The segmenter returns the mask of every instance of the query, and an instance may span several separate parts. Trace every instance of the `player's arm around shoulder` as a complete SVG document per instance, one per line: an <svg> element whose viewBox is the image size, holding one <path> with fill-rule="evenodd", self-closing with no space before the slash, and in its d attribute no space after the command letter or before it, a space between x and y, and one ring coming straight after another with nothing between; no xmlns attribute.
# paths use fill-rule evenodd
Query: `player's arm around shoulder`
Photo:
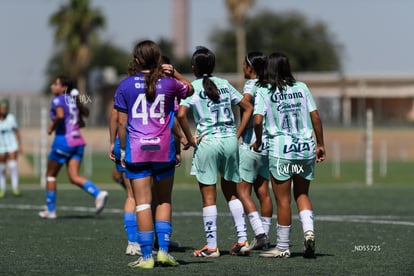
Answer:
<svg viewBox="0 0 414 276"><path fill-rule="evenodd" d="M188 88L186 96L187 97L182 97L185 98L193 95L194 91L194 89L190 81L181 74L176 68L172 66L171 72L171 76L180 81L186 84Z"/></svg>

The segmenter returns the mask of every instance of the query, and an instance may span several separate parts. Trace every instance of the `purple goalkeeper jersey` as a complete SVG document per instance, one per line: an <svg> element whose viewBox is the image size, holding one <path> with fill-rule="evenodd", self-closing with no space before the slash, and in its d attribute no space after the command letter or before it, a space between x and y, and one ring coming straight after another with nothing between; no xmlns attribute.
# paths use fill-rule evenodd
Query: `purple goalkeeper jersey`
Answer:
<svg viewBox="0 0 414 276"><path fill-rule="evenodd" d="M114 99L114 108L121 112L128 113L128 118L126 148L126 161L134 163L143 162L167 162L171 160L174 148L170 146L172 141L171 129L173 124L174 110L174 98L186 98L189 89L188 85L177 80L175 78L163 77L156 83L156 93L153 101L148 101L145 94L145 74L139 73L122 80L116 91Z"/></svg>
<svg viewBox="0 0 414 276"><path fill-rule="evenodd" d="M56 117L56 109L59 107L63 108L64 112L64 119L56 127L55 131L55 135L65 136L66 141L68 146L72 147L77 146L85 145L85 142L80 132L79 123L79 110L74 99L66 94L61 94L52 98L51 104L50 115L51 120L54 120Z"/></svg>

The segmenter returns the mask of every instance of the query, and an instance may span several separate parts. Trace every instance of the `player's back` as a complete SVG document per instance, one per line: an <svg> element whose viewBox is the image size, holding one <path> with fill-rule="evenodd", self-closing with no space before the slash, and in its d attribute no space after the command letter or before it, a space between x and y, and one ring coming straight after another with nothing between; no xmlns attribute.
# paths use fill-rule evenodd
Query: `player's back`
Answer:
<svg viewBox="0 0 414 276"><path fill-rule="evenodd" d="M192 82L194 89L194 95L188 99L184 100L183 104L191 108L197 123L197 136L206 135L212 135L218 137L225 137L235 135L236 132L234 115L232 111L232 106L238 104L241 100L242 96L227 80L216 77L210 77L217 87L220 96L218 101L214 102L208 98L203 86L203 79L198 79Z"/></svg>

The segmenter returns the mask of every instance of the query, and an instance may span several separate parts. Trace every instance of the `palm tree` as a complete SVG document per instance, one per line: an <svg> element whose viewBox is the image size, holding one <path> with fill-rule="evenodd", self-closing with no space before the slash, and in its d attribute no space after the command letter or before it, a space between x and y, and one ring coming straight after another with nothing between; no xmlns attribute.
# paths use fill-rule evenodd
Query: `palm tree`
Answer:
<svg viewBox="0 0 414 276"><path fill-rule="evenodd" d="M91 57L91 48L93 41L98 39L97 30L105 26L105 18L99 9L91 9L89 0L71 0L67 5L62 5L58 11L51 15L49 22L55 29L55 44L60 47L63 53L63 63L70 77L76 81L78 88L82 93L86 93L87 87L87 75Z"/></svg>
<svg viewBox="0 0 414 276"><path fill-rule="evenodd" d="M246 41L245 22L245 16L248 9L254 4L255 0L226 0L227 7L230 14L231 21L235 27L236 39L237 65L237 69L240 76L243 76L242 67L244 57L246 54Z"/></svg>

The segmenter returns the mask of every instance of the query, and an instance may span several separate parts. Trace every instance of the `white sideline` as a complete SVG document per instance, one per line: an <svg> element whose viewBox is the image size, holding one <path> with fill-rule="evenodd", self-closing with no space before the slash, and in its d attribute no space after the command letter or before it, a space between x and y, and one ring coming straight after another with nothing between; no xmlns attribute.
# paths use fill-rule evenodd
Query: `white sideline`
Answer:
<svg viewBox="0 0 414 276"><path fill-rule="evenodd" d="M368 223L375 224L398 225L410 226L414 226L414 221L407 221L405 217L393 216L385 216L353 215L316 215L316 221L341 222ZM46 207L43 205L28 205L6 204L0 204L0 209L30 210L41 210ZM88 212L95 213L95 208L90 207L76 206L58 206L56 211L67 211ZM184 211L182 212L173 212L172 215L179 217L201 217L203 212L193 211ZM124 213L122 209L110 208L105 208L104 213L120 214ZM230 213L219 213L218 216L230 216ZM293 216L292 219L297 219L297 216Z"/></svg>

